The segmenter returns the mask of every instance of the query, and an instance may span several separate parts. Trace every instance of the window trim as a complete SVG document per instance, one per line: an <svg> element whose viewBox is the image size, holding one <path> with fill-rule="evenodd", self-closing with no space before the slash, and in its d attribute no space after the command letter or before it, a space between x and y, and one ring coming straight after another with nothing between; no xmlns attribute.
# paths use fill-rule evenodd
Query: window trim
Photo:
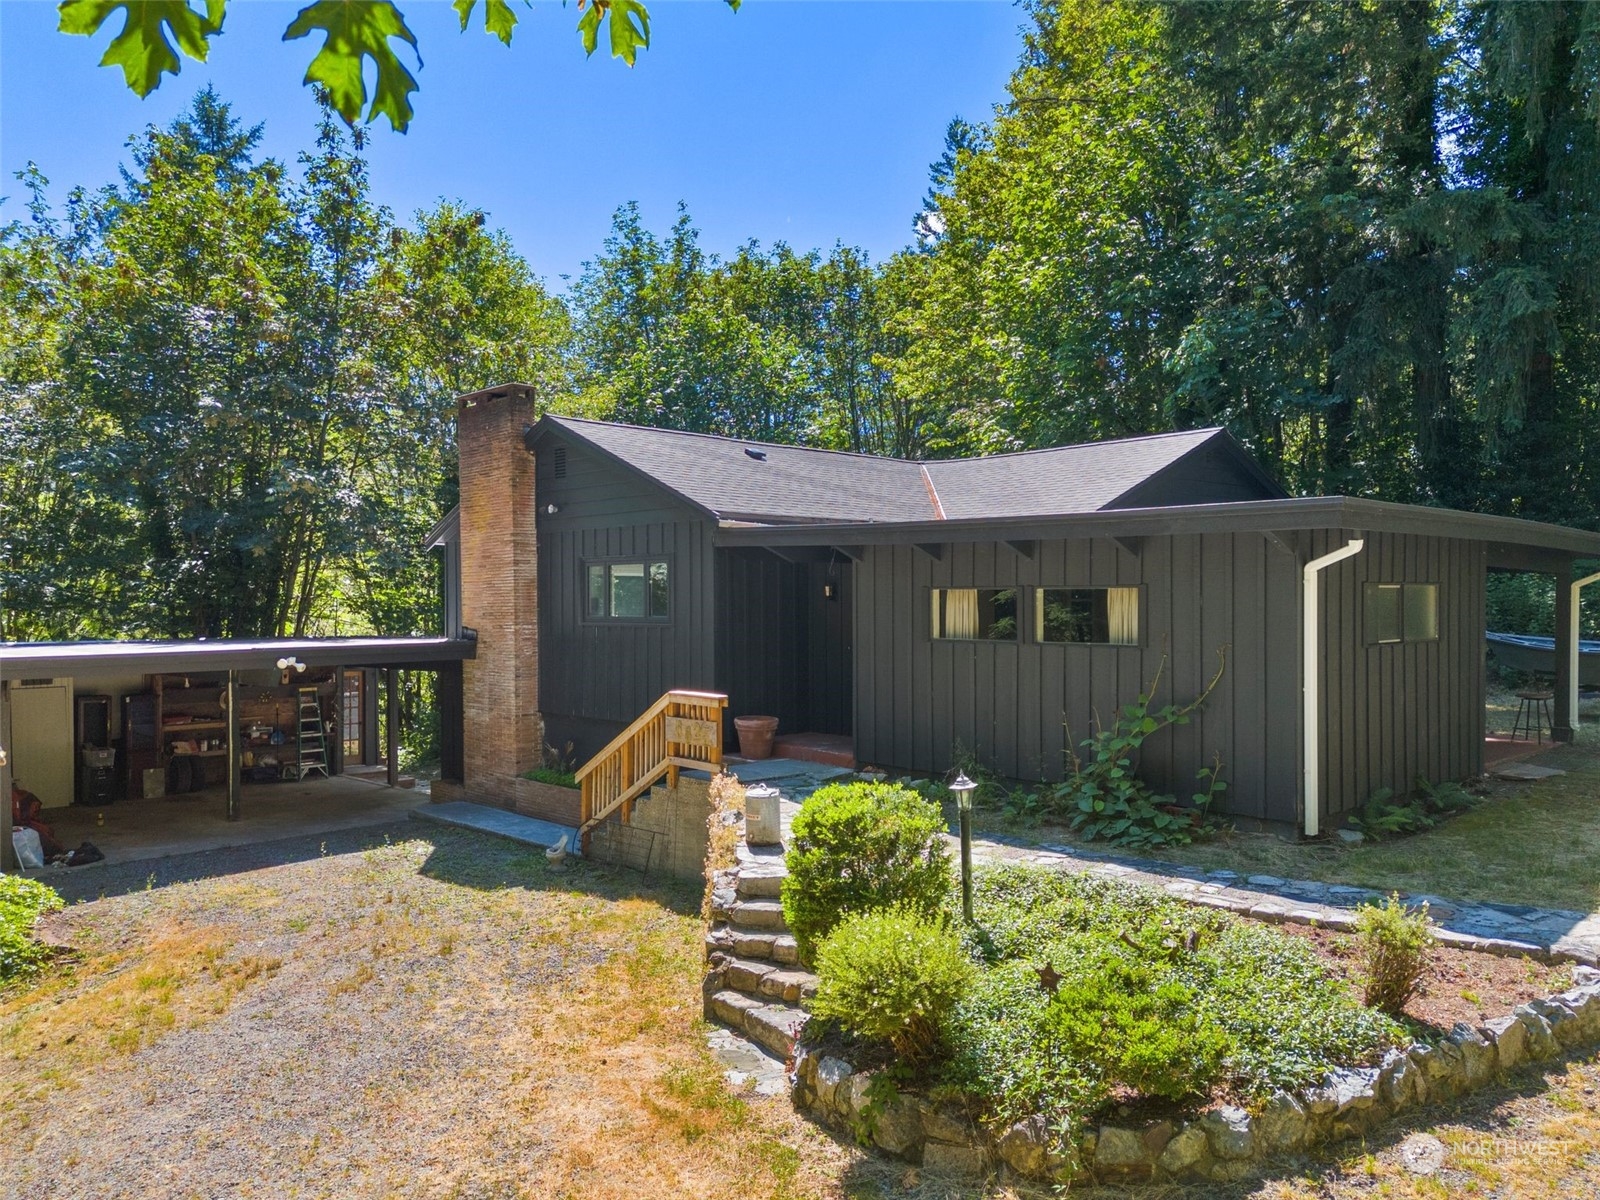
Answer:
<svg viewBox="0 0 1600 1200"><path fill-rule="evenodd" d="M1146 589L1144 584L1036 584L1029 589L1032 593L1033 619L1029 627L1033 631L1032 644L1043 646L1076 646L1118 649L1140 649L1144 647L1146 635ZM1099 591L1108 593L1115 590L1130 590L1135 593L1136 625L1134 641L1126 642L1104 641L1075 641L1047 639L1042 636L1043 593L1047 591Z"/></svg>
<svg viewBox="0 0 1600 1200"><path fill-rule="evenodd" d="M660 628L674 624L677 606L674 596L675 556L671 554L652 554L644 556L630 555L581 558L578 579L580 624L587 626ZM647 582L650 566L660 563L667 568L667 613L662 616L628 617L594 616L589 613L589 575L591 567L603 567L606 571L606 580L610 580L610 568L616 565L643 565ZM647 605L649 592L647 583Z"/></svg>

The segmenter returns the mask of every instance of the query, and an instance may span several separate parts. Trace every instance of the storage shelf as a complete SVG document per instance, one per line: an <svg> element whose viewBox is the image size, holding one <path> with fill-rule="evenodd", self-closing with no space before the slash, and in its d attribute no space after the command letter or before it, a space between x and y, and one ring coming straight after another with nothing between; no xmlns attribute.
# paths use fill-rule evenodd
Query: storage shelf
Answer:
<svg viewBox="0 0 1600 1200"><path fill-rule="evenodd" d="M189 759L225 756L228 752L225 748L223 749L169 754L170 759Z"/></svg>
<svg viewBox="0 0 1600 1200"><path fill-rule="evenodd" d="M163 725L162 730L164 736L170 735L189 730L215 729L226 728L229 723L225 720L190 722L178 724Z"/></svg>

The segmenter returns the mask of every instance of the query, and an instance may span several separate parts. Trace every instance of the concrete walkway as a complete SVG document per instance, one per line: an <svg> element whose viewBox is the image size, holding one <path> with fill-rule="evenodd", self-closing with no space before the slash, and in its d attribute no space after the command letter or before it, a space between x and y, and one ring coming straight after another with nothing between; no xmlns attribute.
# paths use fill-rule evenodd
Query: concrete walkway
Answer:
<svg viewBox="0 0 1600 1200"><path fill-rule="evenodd" d="M1335 929L1353 929L1353 910L1361 904L1380 901L1386 893L1347 885L1285 879L1268 875L1243 876L1228 870L1211 871L1175 864L989 835L974 839L974 860L981 862L1023 862L1145 885L1190 902L1275 922L1313 923ZM1600 914L1472 902L1401 892L1400 897L1408 906L1427 902L1441 942L1481 951L1595 965L1600 962Z"/></svg>
<svg viewBox="0 0 1600 1200"><path fill-rule="evenodd" d="M437 822L489 834L538 848L550 848L565 836L568 853L579 854L577 829L496 808L464 801L425 804L412 809L410 814L413 819Z"/></svg>

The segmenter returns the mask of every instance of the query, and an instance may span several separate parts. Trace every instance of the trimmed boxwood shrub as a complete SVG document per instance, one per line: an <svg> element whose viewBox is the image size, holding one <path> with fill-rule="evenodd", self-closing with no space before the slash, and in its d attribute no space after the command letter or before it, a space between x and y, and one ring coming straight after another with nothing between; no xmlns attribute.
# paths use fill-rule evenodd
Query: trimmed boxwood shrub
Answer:
<svg viewBox="0 0 1600 1200"><path fill-rule="evenodd" d="M974 974L974 966L948 922L902 906L848 916L823 939L816 956L818 988L810 1009L816 1016L834 1021L848 1033L889 1044L912 1067L926 1063L941 1046L941 1020L961 998Z"/></svg>
<svg viewBox="0 0 1600 1200"><path fill-rule="evenodd" d="M823 786L806 801L793 822L781 895L784 916L806 962L812 962L820 941L845 917L898 904L929 918L941 908L952 882L948 850L943 840L944 823L939 806L909 790L892 784L851 783Z"/></svg>

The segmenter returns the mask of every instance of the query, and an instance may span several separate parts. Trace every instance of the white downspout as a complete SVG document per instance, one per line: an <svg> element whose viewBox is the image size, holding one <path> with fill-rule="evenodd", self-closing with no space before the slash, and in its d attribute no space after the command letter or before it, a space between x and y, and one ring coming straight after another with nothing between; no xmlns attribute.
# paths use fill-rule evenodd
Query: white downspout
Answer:
<svg viewBox="0 0 1600 1200"><path fill-rule="evenodd" d="M1364 547L1364 539L1357 538L1338 549L1306 563L1303 568L1303 757L1304 833L1309 838L1320 833L1320 782L1318 768L1320 749L1320 678L1321 652L1319 575L1327 567L1361 552Z"/></svg>
<svg viewBox="0 0 1600 1200"><path fill-rule="evenodd" d="M1569 626L1569 686L1570 690L1568 711L1572 729L1576 730L1579 726L1580 616L1581 589L1600 580L1600 571L1571 583Z"/></svg>

